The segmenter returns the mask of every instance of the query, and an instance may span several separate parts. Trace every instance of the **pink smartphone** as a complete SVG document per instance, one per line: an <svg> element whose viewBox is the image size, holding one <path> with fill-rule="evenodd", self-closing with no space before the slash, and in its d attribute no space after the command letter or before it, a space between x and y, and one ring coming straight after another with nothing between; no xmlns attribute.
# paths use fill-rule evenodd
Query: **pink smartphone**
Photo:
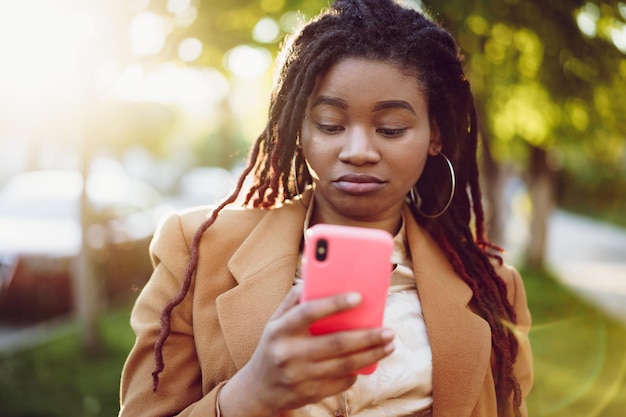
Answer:
<svg viewBox="0 0 626 417"><path fill-rule="evenodd" d="M378 327L382 325L386 297L392 271L391 258L393 247L393 237L388 232L378 229L322 224L317 224L307 230L306 235L302 268L303 288L301 295L301 302L344 292L359 292L362 296L362 303L356 308L335 314L317 321L309 329L315 335L344 330ZM362 374L372 373L376 367L376 363L358 371Z"/></svg>

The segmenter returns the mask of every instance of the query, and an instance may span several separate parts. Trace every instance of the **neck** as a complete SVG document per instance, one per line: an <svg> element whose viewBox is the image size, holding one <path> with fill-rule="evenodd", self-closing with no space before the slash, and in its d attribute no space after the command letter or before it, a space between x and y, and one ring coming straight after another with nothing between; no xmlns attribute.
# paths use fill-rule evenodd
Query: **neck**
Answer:
<svg viewBox="0 0 626 417"><path fill-rule="evenodd" d="M304 227L309 227L320 223L341 225L357 227L373 228L385 230L395 236L400 229L402 224L402 207L396 212L387 214L378 218L362 218L364 219L343 216L338 213L326 210L318 204L314 204L314 200L312 200L309 205L307 214L308 222Z"/></svg>

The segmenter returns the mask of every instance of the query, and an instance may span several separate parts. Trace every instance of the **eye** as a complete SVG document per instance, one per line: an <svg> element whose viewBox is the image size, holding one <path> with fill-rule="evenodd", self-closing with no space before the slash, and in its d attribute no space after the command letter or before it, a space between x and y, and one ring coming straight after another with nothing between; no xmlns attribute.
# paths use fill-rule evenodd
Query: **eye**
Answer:
<svg viewBox="0 0 626 417"><path fill-rule="evenodd" d="M323 133L330 134L335 134L340 132L344 130L344 127L339 125L326 124L322 124L318 123L317 126L318 130L322 131Z"/></svg>
<svg viewBox="0 0 626 417"><path fill-rule="evenodd" d="M402 135L406 132L407 128L378 128L376 131L383 136L392 138L394 137L398 137Z"/></svg>

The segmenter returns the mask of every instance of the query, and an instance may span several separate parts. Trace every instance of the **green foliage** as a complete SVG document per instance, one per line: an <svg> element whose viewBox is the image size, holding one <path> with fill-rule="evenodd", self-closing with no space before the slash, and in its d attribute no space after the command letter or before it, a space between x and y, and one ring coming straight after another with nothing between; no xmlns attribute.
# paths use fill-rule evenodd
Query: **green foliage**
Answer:
<svg viewBox="0 0 626 417"><path fill-rule="evenodd" d="M626 228L626 167L622 170L621 175L610 170L606 170L601 165L593 170L593 174L573 176L567 172L559 174L558 200L560 206L566 209L592 218L596 218Z"/></svg>
<svg viewBox="0 0 626 417"><path fill-rule="evenodd" d="M173 29L167 38L167 45L160 58L165 59L176 59L176 53L178 45L182 40L188 37L194 37L202 40L205 46L200 64L207 65L224 70L223 57L228 50L243 44L262 46L275 53L284 35L292 30L294 24L307 20L318 13L321 8L328 5L328 1L322 0L231 0L227 1L200 1L197 16L191 25L176 25L176 16L168 11L165 6L167 2L150 2L151 10L165 16L172 24ZM270 18L279 26L281 33L269 42L256 41L253 37L253 30L255 26L263 18Z"/></svg>
<svg viewBox="0 0 626 417"><path fill-rule="evenodd" d="M625 165L623 159L626 154L626 119L622 116L626 110L626 102L621 98L626 92L626 46L622 40L626 17L623 3L613 0L574 1L560 0L547 2L542 0L453 0L444 2L427 1L432 14L446 26L458 40L466 56L468 75L474 86L484 136L490 139L492 152L497 160L516 163L522 170L528 168L528 145L558 152L553 169L563 168L575 174L593 174L593 164L603 165L607 169L618 170ZM585 172L581 172L580 159L587 161Z"/></svg>
<svg viewBox="0 0 626 417"><path fill-rule="evenodd" d="M128 323L129 317L129 308L106 315L99 325L107 350L96 357L91 357L82 352L78 335L74 332L57 337L42 345L12 354L0 354L0 417L79 417L116 416L119 410L119 382L123 363L135 338Z"/></svg>
<svg viewBox="0 0 626 417"><path fill-rule="evenodd" d="M621 417L626 406L626 329L623 325L607 318L585 303L576 295L561 286L552 274L525 269L521 271L527 291L530 309L533 316L533 325L530 336L532 345L535 374L535 383L528 400L529 415L537 417L590 417L594 416Z"/></svg>
<svg viewBox="0 0 626 417"><path fill-rule="evenodd" d="M202 140L196 141L193 145L192 152L194 156L196 164L202 166L218 166L230 169L239 161L246 158L248 151L249 144L241 135L230 135L225 132L217 132L211 134Z"/></svg>
<svg viewBox="0 0 626 417"><path fill-rule="evenodd" d="M165 105L153 102L133 102L113 101L102 105L91 119L87 133L90 145L94 149L101 149L104 145L105 149L121 153L131 145L140 145L157 155L164 153L165 143L168 138L177 119L174 109Z"/></svg>

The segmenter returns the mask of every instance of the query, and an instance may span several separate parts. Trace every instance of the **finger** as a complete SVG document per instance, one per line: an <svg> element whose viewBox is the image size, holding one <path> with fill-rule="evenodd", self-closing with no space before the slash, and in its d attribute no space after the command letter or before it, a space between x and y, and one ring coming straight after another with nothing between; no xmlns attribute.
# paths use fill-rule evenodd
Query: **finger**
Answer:
<svg viewBox="0 0 626 417"><path fill-rule="evenodd" d="M275 319L282 316L286 312L292 308L297 305L300 297L301 290L301 286L293 286L292 288L276 310L271 317L271 319Z"/></svg>
<svg viewBox="0 0 626 417"><path fill-rule="evenodd" d="M329 396L338 394L350 388L357 381L357 375L353 374L348 374L338 378L309 379L303 383L288 390L282 398L287 404L285 408L292 409L301 407L309 404L316 403Z"/></svg>
<svg viewBox="0 0 626 417"><path fill-rule="evenodd" d="M391 354L394 350L394 345L392 341L388 343L346 355L332 358L311 364L310 375L311 378L339 378L353 374L357 371L370 365L378 362Z"/></svg>
<svg viewBox="0 0 626 417"><path fill-rule="evenodd" d="M309 379L308 381L297 388L302 395L303 398L308 398L303 405L312 403L316 403L331 395L335 395L344 391L351 387L357 381L357 375L353 373L349 374L346 374L339 377L335 377L315 379Z"/></svg>
<svg viewBox="0 0 626 417"><path fill-rule="evenodd" d="M312 323L320 319L358 306L362 300L361 294L354 292L349 292L304 302L299 305L290 311L288 315L285 315L286 325L291 328L309 328Z"/></svg>
<svg viewBox="0 0 626 417"><path fill-rule="evenodd" d="M353 353L385 346L394 340L394 334L392 330L384 328L377 328L375 329L364 329L338 332L315 336L308 340L309 359L316 361L325 360L331 358L345 356Z"/></svg>

